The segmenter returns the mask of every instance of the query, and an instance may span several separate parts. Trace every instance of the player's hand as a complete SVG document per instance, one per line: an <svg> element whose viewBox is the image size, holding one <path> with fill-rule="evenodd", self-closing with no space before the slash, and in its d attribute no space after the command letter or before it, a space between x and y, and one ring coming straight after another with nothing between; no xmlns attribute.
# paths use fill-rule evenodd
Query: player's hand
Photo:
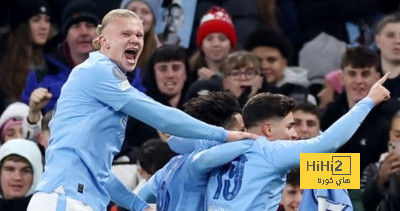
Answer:
<svg viewBox="0 0 400 211"><path fill-rule="evenodd" d="M390 73L386 73L383 77L376 82L371 88L367 96L373 100L375 105L377 105L383 101L385 101L389 99L390 97L390 92L382 85L387 79Z"/></svg>
<svg viewBox="0 0 400 211"><path fill-rule="evenodd" d="M145 211L157 211L154 209L149 206L149 207L146 208Z"/></svg>
<svg viewBox="0 0 400 211"><path fill-rule="evenodd" d="M258 135L251 133L239 131L228 131L227 142L234 141L236 141L244 139L257 139L258 137Z"/></svg>
<svg viewBox="0 0 400 211"><path fill-rule="evenodd" d="M214 74L215 76L215 72L208 68L204 67L200 68L198 71L198 75L199 79L210 79Z"/></svg>
<svg viewBox="0 0 400 211"><path fill-rule="evenodd" d="M157 130L157 132L160 138L163 142L168 143L168 140L171 135L163 132L159 130Z"/></svg>
<svg viewBox="0 0 400 211"><path fill-rule="evenodd" d="M52 96L52 95L47 89L43 88L36 88L32 93L30 97L29 104L29 112L28 119L30 123L34 123L38 122L40 118L40 114L41 110L42 109L48 104Z"/></svg>

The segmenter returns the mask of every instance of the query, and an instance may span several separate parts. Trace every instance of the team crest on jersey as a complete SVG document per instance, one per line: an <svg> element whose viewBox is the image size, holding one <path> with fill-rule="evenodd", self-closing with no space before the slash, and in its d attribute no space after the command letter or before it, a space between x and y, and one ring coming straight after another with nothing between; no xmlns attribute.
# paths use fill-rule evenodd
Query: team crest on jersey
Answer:
<svg viewBox="0 0 400 211"><path fill-rule="evenodd" d="M118 84L118 87L123 91L127 90L130 86L130 84L128 80L126 80Z"/></svg>
<svg viewBox="0 0 400 211"><path fill-rule="evenodd" d="M113 75L118 79L123 81L127 80L127 77L121 69L117 67L114 67L112 73L113 71Z"/></svg>

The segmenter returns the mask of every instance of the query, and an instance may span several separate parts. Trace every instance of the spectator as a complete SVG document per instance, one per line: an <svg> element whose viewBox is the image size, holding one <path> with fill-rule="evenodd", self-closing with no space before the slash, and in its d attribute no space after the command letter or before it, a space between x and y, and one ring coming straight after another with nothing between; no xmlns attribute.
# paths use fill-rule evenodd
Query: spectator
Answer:
<svg viewBox="0 0 400 211"><path fill-rule="evenodd" d="M0 113L10 104L15 101L19 100L25 86L26 79L30 70L45 65L42 48L46 43L50 36L50 31L51 27L50 23L49 8L47 4L44 0L17 0L12 2L13 4L10 14L10 32L3 38L7 43L1 54L0 61Z"/></svg>
<svg viewBox="0 0 400 211"><path fill-rule="evenodd" d="M320 114L319 110L317 106L310 103L304 102L306 103L297 104L293 110L294 124L294 129L296 130L298 137L299 140L302 140L312 138L318 136L320 133Z"/></svg>
<svg viewBox="0 0 400 211"><path fill-rule="evenodd" d="M141 56L138 61L137 67L140 67L140 71L146 70L148 62L152 54L157 48L161 46L161 44L155 32L156 18L155 12L157 12L159 7L160 7L155 0L123 0L121 3L121 8L127 9L134 12L141 18L143 22L145 35L144 40L145 41L143 50ZM141 74L135 73L135 75L138 75L142 78L144 74L142 72ZM138 68L134 71L137 72Z"/></svg>
<svg viewBox="0 0 400 211"><path fill-rule="evenodd" d="M363 199L366 211L391 211L400 210L400 159L400 113L398 112L393 117L389 134L390 139L389 151L382 154L381 155L379 162L369 164L365 169L362 175L361 184L361 189L363 193ZM394 149L391 145L396 146Z"/></svg>
<svg viewBox="0 0 400 211"><path fill-rule="evenodd" d="M295 211L299 209L299 206L302 199L303 191L300 187L300 169L298 168L294 168L287 174L286 183L282 193L282 196L280 204L278 208L278 211Z"/></svg>
<svg viewBox="0 0 400 211"><path fill-rule="evenodd" d="M389 72L391 73L388 80L385 85L391 92L392 97L396 99L400 99L400 55L399 51L400 47L400 12L398 13L392 14L385 17L379 22L377 29L377 33L375 37L376 44L380 52L380 58L382 71L385 73Z"/></svg>
<svg viewBox="0 0 400 211"><path fill-rule="evenodd" d="M265 83L261 73L261 67L258 58L252 53L245 51L237 51L229 54L222 62L221 67L222 81L216 78L212 78L208 80L200 80L193 83L188 92L187 99L202 95L209 91L216 91L227 90L232 92L239 101L240 105L244 105L249 98L260 92L277 92L274 88Z"/></svg>
<svg viewBox="0 0 400 211"><path fill-rule="evenodd" d="M23 128L22 124L23 120L27 118L29 110L29 108L26 104L19 102L15 102L7 107L5 111L1 114L0 119L0 130L1 128L0 144L3 144L8 141L12 139L23 138Z"/></svg>
<svg viewBox="0 0 400 211"><path fill-rule="evenodd" d="M34 142L23 139L15 139L9 141L0 147L0 188L1 192L0 203L0 210L15 211L26 211L30 199L42 174L43 170L42 159L40 151Z"/></svg>
<svg viewBox="0 0 400 211"><path fill-rule="evenodd" d="M31 71L26 79L26 84L20 100L28 105L30 97L34 89L41 87L47 89L52 95L49 103L42 109L42 113L46 113L48 111L53 109L60 95L61 88L67 79L73 67L79 64L88 58L89 52L93 51L92 41L96 35L96 26L99 22L100 18L98 14L96 5L90 0L74 0L69 3L63 12L62 19L62 30L61 32L64 39L51 54L46 54L45 56L46 66L35 68Z"/></svg>
<svg viewBox="0 0 400 211"><path fill-rule="evenodd" d="M190 59L190 63L194 78L203 79L209 79L213 77L217 77L221 75L220 68L223 60L236 46L236 42L237 38L235 29L230 16L222 7L212 7L202 18L197 34L196 42L198 49Z"/></svg>
<svg viewBox="0 0 400 211"><path fill-rule="evenodd" d="M378 56L370 50L363 47L356 47L347 49L343 56L342 63L342 67L341 80L345 89L334 102L329 105L321 119L321 129L325 131L332 123L338 119L358 102L368 94L368 91L379 78L380 74L377 69L378 67ZM388 100L375 108L371 111L358 129L348 142L338 149L338 152L345 153L360 153L360 166L361 172L370 163L378 161L380 154L386 151L391 116L399 109L399 104L394 100Z"/></svg>
<svg viewBox="0 0 400 211"><path fill-rule="evenodd" d="M155 100L165 105L180 109L181 109L184 102L184 97L191 81L190 78L190 69L188 63L188 58L186 54L186 51L183 47L175 45L163 45L155 51L150 59L149 64L144 76L143 83L147 89L145 93ZM151 138L159 138L157 130L133 118L128 118L124 148L130 146L135 146L139 147L146 141Z"/></svg>

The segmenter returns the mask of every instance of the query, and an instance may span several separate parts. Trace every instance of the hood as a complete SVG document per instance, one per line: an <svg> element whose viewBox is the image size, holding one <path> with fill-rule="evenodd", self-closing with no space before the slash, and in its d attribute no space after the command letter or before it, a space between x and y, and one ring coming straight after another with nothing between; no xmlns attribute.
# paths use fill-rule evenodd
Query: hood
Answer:
<svg viewBox="0 0 400 211"><path fill-rule="evenodd" d="M18 155L27 159L32 167L33 171L33 180L32 185L28 192L25 196L28 196L34 193L37 185L43 172L42 156L40 151L38 147L34 142L24 139L15 139L5 142L0 148L0 162L6 157L12 154Z"/></svg>
<svg viewBox="0 0 400 211"><path fill-rule="evenodd" d="M23 119L27 117L29 112L29 106L23 103L19 102L17 102L10 104L4 111L0 117L0 128L2 127L5 122L11 118L18 118Z"/></svg>
<svg viewBox="0 0 400 211"><path fill-rule="evenodd" d="M287 83L291 83L302 86L307 87L309 86L308 73L307 69L299 67L288 67L290 68L286 68L283 73L284 76L282 80L277 83L277 87L281 87L283 84Z"/></svg>

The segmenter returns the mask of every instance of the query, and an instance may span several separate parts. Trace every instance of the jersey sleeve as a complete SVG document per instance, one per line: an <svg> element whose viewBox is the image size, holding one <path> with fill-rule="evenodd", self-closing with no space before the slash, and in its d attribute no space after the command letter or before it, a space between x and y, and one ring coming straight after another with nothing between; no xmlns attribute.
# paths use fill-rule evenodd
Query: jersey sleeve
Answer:
<svg viewBox="0 0 400 211"><path fill-rule="evenodd" d="M163 132L176 136L187 138L219 140L224 141L227 137L227 132L223 128L207 124L192 117L180 110L175 108L169 107L157 102L136 90L136 92L131 99L121 110L123 112Z"/></svg>
<svg viewBox="0 0 400 211"><path fill-rule="evenodd" d="M218 145L206 150L201 151L197 153L192 157L191 164L191 170L198 174L203 175L209 172L215 168L223 165L230 162L242 154L251 147L254 141L248 140L244 140L242 141L238 141L226 143Z"/></svg>
<svg viewBox="0 0 400 211"><path fill-rule="evenodd" d="M121 109L128 102L132 99L134 95L138 93L139 91L132 87L129 82L126 76L118 67L113 64L109 62L100 60L99 62L92 66L80 66L81 69L85 69L81 73L83 74L85 79L81 82L84 87L84 89L88 94L101 102L110 106L117 111Z"/></svg>
<svg viewBox="0 0 400 211"><path fill-rule="evenodd" d="M212 126L198 120L175 108L169 107L155 101L146 95L131 86L128 81L126 76L119 68L109 61L100 59L95 65L85 64L79 65L80 73L84 76L78 79L85 81L78 81L83 86L81 89L101 102L112 107L116 111L120 110L125 113L159 130L172 135L189 138L198 138L224 141L227 137L227 131L220 127ZM74 75L73 71L71 74Z"/></svg>
<svg viewBox="0 0 400 211"><path fill-rule="evenodd" d="M157 192L157 188L155 180L155 175L153 175L143 186L140 190L137 196L144 200L148 203L155 203L156 201Z"/></svg>
<svg viewBox="0 0 400 211"><path fill-rule="evenodd" d="M208 149L223 142L214 141L210 140L198 139L183 138L174 136L171 136L168 140L168 144L172 151L179 154L185 154L190 153L196 150L201 150Z"/></svg>
<svg viewBox="0 0 400 211"><path fill-rule="evenodd" d="M140 198L138 197L123 185L118 179L115 175L110 172L110 176L109 179L105 185L105 187L110 196L111 200L117 204L128 209L133 210L141 210L139 211L145 210L148 206L148 204Z"/></svg>
<svg viewBox="0 0 400 211"><path fill-rule="evenodd" d="M371 111L374 106L373 100L369 98L365 98L359 102L349 111L324 132L320 135L314 138L298 141L277 141L272 150L267 146L264 151L265 155L269 157L278 168L289 169L300 165L300 153L324 153L333 152L348 141L356 131L370 111Z"/></svg>

